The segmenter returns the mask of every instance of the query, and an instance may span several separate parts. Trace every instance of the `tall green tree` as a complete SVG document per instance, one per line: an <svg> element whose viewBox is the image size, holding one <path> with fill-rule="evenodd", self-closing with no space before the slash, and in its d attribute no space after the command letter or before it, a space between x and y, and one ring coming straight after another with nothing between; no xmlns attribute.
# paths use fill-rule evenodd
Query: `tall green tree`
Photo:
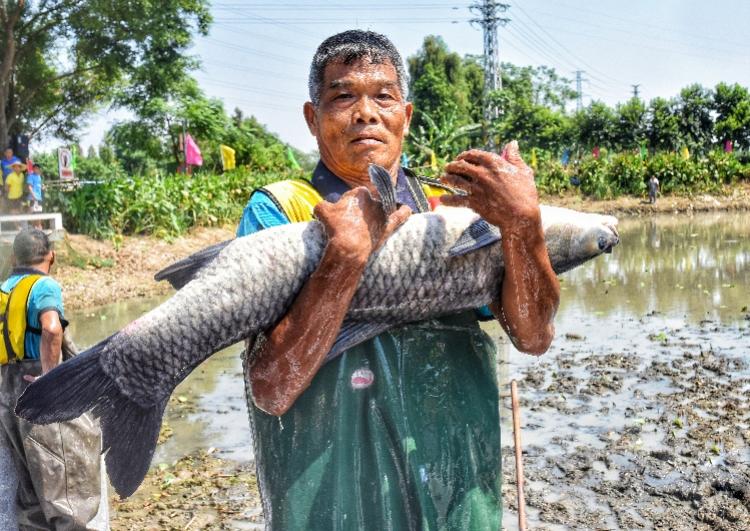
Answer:
<svg viewBox="0 0 750 531"><path fill-rule="evenodd" d="M594 101L587 107L578 112L574 116L574 120L575 132L578 144L582 147L589 149L598 146L612 146L615 136L615 132L617 121L617 117L614 111L604 103L599 101Z"/></svg>
<svg viewBox="0 0 750 531"><path fill-rule="evenodd" d="M503 88L492 96L495 104L500 111L498 119L493 124L493 129L502 143L515 138L525 150L532 147L558 151L571 141L571 122L565 111L566 104L575 98L575 93L570 89L568 80L558 76L554 69L546 67L520 67L506 63L502 67Z"/></svg>
<svg viewBox="0 0 750 531"><path fill-rule="evenodd" d="M676 101L658 97L650 100L647 117L647 135L650 147L655 150L676 151L680 146L681 142L679 122L679 117L677 111L677 106Z"/></svg>
<svg viewBox="0 0 750 531"><path fill-rule="evenodd" d="M713 131L714 125L711 113L713 98L712 92L697 83L681 89L678 100L678 119L681 141L693 151L705 151L709 149L713 139Z"/></svg>
<svg viewBox="0 0 750 531"><path fill-rule="evenodd" d="M730 85L725 83L719 83L716 87L714 93L713 109L716 113L715 132L717 139L722 143L727 140L731 140L738 148L750 149L750 92L747 88L737 84Z"/></svg>
<svg viewBox="0 0 750 531"><path fill-rule="evenodd" d="M195 33L206 34L210 21L207 0L164 0L157 2L146 0L115 1L111 0L1 0L0 5L0 145L6 145L10 134L26 132L33 138L47 134L72 140L87 115L106 102L138 110L152 98L167 95L196 63L187 53Z"/></svg>
<svg viewBox="0 0 750 531"><path fill-rule="evenodd" d="M617 121L614 130L614 137L613 139L614 147L620 150L630 150L637 149L643 141L647 139L648 126L647 117L647 109L643 101L638 98L632 98L625 103L616 106Z"/></svg>

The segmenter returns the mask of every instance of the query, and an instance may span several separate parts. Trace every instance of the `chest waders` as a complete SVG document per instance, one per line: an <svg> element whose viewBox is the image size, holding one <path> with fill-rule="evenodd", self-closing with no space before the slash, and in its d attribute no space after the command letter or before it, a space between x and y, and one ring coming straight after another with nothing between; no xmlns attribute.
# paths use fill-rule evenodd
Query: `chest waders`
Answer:
<svg viewBox="0 0 750 531"><path fill-rule="evenodd" d="M499 401L495 365L495 346L480 328L472 311L397 327L353 348L321 368L312 383L284 416L272 417L254 407L248 392L248 401L259 481L267 527L274 530L499 530L501 522L501 471ZM292 222L312 219L312 208L322 198L306 181L280 181L263 189ZM429 211L430 198L445 192L438 184L407 174L409 189L420 211Z"/></svg>

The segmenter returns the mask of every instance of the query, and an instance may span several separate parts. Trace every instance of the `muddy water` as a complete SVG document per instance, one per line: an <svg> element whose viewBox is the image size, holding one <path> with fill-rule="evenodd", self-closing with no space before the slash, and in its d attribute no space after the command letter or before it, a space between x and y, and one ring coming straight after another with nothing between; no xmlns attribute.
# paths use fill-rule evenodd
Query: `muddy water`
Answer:
<svg viewBox="0 0 750 531"><path fill-rule="evenodd" d="M747 483L708 479L713 473L741 473L750 481L748 470L750 436L748 415L750 322L745 306L750 305L750 224L747 213L629 219L620 224L622 244L612 253L563 276L561 308L557 318L557 337L549 353L539 358L521 355L506 344L498 327L490 324L486 330L499 340L501 391L507 394L509 378L520 380L529 523L534 529L592 528L619 529L663 527L678 528L734 529L731 518L743 522L750 499ZM216 448L219 456L246 462L252 459L238 346L215 355L177 388L166 418L173 435L159 448L154 462L171 462L196 448ZM70 316L77 343L87 346L115 331L159 302L151 300L118 304ZM503 402L506 527L513 530L515 508L509 400ZM719 483L727 488L713 496L710 485ZM714 504L700 513L700 500Z"/></svg>

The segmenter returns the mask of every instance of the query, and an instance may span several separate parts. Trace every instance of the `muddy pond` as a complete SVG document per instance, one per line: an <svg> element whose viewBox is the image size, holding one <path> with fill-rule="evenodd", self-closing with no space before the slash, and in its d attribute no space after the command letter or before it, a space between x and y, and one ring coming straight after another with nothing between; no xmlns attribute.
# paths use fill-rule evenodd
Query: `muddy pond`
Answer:
<svg viewBox="0 0 750 531"><path fill-rule="evenodd" d="M490 324L486 330L498 341L503 427L505 529L516 529L516 503L508 381L518 379L521 398L527 510L530 529L750 529L750 241L750 217L746 212L626 219L620 222L621 245L609 254L562 276L562 302L556 322L557 336L548 353L538 358L517 353L503 338L499 326ZM198 449L211 449L219 459L247 464L253 460L238 345L213 356L178 387L166 416L171 435L158 449L153 463L171 463ZM160 301L141 299L69 315L72 332L79 346L88 346L114 332Z"/></svg>

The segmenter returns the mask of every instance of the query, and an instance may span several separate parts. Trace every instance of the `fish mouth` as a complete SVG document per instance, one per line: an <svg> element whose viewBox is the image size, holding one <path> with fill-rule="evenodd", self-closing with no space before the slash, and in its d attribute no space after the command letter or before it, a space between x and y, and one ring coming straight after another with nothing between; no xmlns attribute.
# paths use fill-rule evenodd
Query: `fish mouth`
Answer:
<svg viewBox="0 0 750 531"><path fill-rule="evenodd" d="M605 226L608 230L609 234L599 236L597 243L600 251L607 254L611 254L614 247L618 245L620 242L619 232L617 230L616 225L612 224L606 224Z"/></svg>

